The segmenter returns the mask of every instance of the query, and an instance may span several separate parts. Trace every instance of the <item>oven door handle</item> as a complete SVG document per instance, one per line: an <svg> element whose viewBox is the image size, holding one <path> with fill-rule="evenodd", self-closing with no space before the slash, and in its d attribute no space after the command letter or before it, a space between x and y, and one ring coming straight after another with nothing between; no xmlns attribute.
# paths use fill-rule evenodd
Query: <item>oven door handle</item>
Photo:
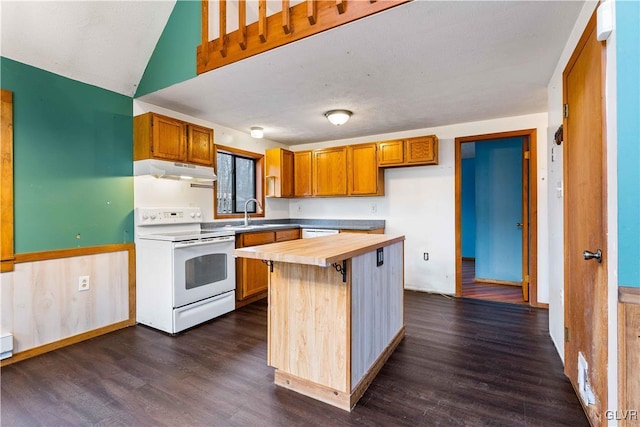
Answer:
<svg viewBox="0 0 640 427"><path fill-rule="evenodd" d="M208 245L214 245L220 243L224 243L234 241L236 237L230 236L229 237L217 238L214 240L209 240L193 242L178 242L174 244L174 248L178 249L181 248L187 248Z"/></svg>

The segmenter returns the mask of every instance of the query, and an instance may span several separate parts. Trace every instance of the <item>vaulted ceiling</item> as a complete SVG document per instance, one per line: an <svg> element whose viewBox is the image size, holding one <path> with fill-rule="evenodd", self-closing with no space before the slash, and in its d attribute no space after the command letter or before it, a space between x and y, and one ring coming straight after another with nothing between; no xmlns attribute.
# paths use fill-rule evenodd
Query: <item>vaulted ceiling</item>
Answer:
<svg viewBox="0 0 640 427"><path fill-rule="evenodd" d="M457 123L543 112L547 109L546 88L570 32L583 5L583 1L415 1L205 74L196 78L144 96L142 100L248 133L250 126L263 126L267 138L287 144L295 144L364 136ZM44 69L121 93L132 95L174 5L174 1L18 2L2 1L2 55ZM322 115L333 108L345 108L355 112L350 122L340 127L331 126Z"/></svg>

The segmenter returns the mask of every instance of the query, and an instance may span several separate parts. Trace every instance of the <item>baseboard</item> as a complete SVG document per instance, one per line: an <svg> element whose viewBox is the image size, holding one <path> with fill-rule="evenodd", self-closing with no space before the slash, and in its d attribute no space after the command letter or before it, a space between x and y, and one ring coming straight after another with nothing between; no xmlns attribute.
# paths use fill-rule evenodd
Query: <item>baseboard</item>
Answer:
<svg viewBox="0 0 640 427"><path fill-rule="evenodd" d="M71 345L127 327L135 325L136 323L135 319L129 319L117 323L89 331L53 342L16 353L11 357L1 361L0 367L2 367L24 360L55 350Z"/></svg>
<svg viewBox="0 0 640 427"><path fill-rule="evenodd" d="M521 287L522 283L521 282L509 281L498 280L490 279L478 278L474 278L474 281L480 283L494 284L501 285L514 286Z"/></svg>

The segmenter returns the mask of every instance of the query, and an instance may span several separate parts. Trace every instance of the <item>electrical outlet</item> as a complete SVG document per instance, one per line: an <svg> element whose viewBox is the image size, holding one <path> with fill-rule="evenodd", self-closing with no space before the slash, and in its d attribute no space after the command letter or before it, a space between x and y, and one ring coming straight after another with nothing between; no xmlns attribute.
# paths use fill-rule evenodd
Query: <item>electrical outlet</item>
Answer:
<svg viewBox="0 0 640 427"><path fill-rule="evenodd" d="M81 291L88 291L90 288L90 276L86 275L87 276L79 276L78 283L78 290Z"/></svg>
<svg viewBox="0 0 640 427"><path fill-rule="evenodd" d="M429 259L429 254L428 252L424 252L423 255L423 257L424 261L428 261Z"/></svg>
<svg viewBox="0 0 640 427"><path fill-rule="evenodd" d="M377 205L376 203L372 203L371 208L371 213L376 213L377 211Z"/></svg>

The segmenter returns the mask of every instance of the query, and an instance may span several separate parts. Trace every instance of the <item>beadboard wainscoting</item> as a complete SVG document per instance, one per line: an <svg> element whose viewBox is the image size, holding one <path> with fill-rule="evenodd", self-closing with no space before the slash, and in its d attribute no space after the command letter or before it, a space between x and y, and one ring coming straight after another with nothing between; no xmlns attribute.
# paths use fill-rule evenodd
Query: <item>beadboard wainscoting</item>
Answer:
<svg viewBox="0 0 640 427"><path fill-rule="evenodd" d="M135 265L134 244L113 245L17 255L14 272L2 273L1 299L2 313L2 333L11 332L14 338L13 357L3 361L2 365L8 364L128 326L135 324ZM89 276L89 290L79 291L79 276Z"/></svg>

